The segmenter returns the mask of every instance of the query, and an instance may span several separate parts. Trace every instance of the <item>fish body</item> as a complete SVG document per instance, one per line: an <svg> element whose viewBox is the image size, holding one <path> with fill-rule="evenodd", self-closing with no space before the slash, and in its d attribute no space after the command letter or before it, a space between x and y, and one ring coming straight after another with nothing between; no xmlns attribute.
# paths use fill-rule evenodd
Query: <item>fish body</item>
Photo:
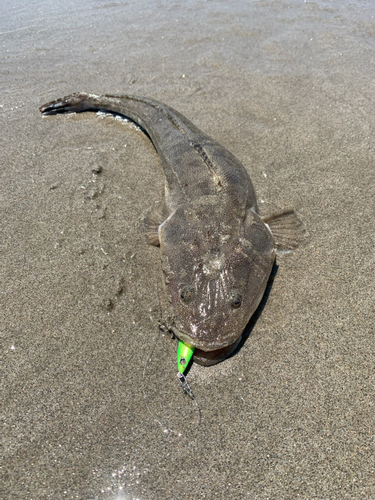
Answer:
<svg viewBox="0 0 375 500"><path fill-rule="evenodd" d="M98 95L80 93L71 95L44 105L39 110L44 114L52 114L93 110L106 110L129 118L141 126L148 134L158 153L165 178L165 196L160 209L149 216L147 230L150 242L160 247L165 288L171 305L173 319L168 327L180 340L204 353L217 352L221 355L232 346L236 345L250 318L258 306L263 296L276 254L276 244L270 228L259 215L255 192L249 176L242 164L226 149L200 130L181 114L170 107L150 99L132 96Z"/></svg>

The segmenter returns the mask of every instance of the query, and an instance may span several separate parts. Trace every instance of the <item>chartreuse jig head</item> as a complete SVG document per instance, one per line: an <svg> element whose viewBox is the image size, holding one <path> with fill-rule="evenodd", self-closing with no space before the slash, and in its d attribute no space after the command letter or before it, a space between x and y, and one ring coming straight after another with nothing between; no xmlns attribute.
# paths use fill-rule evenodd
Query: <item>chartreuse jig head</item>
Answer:
<svg viewBox="0 0 375 500"><path fill-rule="evenodd" d="M189 395L194 400L194 396L189 385L183 372L184 372L188 365L193 355L195 347L189 345L181 341L179 341L177 353L177 357L178 373L177 375L182 386L183 391Z"/></svg>

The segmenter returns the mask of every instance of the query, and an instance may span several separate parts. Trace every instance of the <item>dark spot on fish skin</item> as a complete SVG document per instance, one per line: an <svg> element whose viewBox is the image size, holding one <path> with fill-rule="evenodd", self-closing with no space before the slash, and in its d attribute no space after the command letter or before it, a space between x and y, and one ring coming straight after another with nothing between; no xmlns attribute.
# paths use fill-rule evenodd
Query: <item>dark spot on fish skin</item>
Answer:
<svg viewBox="0 0 375 500"><path fill-rule="evenodd" d="M181 300L186 304L190 303L194 298L195 294L195 291L193 287L189 286L186 286L182 288L180 295Z"/></svg>

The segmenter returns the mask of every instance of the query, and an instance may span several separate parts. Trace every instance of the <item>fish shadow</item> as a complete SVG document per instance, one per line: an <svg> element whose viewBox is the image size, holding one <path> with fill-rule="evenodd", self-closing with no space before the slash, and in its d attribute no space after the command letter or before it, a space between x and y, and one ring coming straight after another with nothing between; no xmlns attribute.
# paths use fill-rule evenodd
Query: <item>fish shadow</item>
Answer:
<svg viewBox="0 0 375 500"><path fill-rule="evenodd" d="M275 260L264 294L260 303L258 307L250 319L243 332L241 341L237 347L226 359L230 359L238 353L251 335L252 332L256 324L266 305L272 289L273 283L278 271L279 267Z"/></svg>

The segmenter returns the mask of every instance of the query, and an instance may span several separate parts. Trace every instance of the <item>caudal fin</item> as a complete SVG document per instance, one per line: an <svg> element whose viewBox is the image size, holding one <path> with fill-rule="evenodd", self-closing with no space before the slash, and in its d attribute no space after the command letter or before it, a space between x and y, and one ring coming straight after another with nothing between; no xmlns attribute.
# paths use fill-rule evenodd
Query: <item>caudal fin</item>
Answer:
<svg viewBox="0 0 375 500"><path fill-rule="evenodd" d="M97 96L85 93L75 93L68 96L52 101L41 106L38 110L44 115L49 115L70 112L78 112L87 110L91 109L95 109L95 104L94 100Z"/></svg>

